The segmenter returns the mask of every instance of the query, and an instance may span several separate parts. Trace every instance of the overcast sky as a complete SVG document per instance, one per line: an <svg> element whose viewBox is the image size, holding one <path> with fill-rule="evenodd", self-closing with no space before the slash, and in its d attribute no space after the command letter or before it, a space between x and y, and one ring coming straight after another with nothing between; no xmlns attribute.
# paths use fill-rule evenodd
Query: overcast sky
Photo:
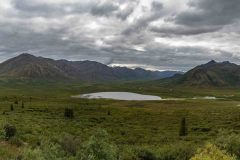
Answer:
<svg viewBox="0 0 240 160"><path fill-rule="evenodd" d="M217 61L229 61L240 64L240 0L0 0L0 62L24 52L40 56L48 57L56 59L81 60L94 60L112 66L116 65L132 67L141 67L149 69L168 70L181 70L185 71L196 65L202 64L213 59Z"/></svg>

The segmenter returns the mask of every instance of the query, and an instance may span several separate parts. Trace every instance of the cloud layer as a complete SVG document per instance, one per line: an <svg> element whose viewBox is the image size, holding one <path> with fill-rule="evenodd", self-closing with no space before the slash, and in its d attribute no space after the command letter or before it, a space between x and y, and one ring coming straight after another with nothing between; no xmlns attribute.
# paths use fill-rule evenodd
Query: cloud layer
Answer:
<svg viewBox="0 0 240 160"><path fill-rule="evenodd" d="M75 0L1 0L0 5L0 60L2 61L21 53L26 52L37 55L59 59L64 58L72 60L95 60L109 65L116 66L142 67L150 69L169 70L187 70L196 65L207 62L212 59L219 61L223 61L228 60L239 64L240 56L240 4L239 0L146 0L85 0L83 1Z"/></svg>

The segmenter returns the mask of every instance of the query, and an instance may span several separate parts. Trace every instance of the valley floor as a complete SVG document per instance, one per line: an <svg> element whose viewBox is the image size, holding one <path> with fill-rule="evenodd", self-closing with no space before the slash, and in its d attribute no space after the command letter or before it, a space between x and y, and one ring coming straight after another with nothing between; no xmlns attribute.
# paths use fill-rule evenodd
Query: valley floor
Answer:
<svg viewBox="0 0 240 160"><path fill-rule="evenodd" d="M13 159L24 154L27 147L33 149L45 143L55 143L65 147L66 143L74 148L77 148L73 145L82 145L88 142L89 138L96 133L97 130L101 129L105 130L108 134L109 141L117 146L120 159L141 159L148 154L152 154L160 159L163 154L171 154L175 155L175 159L183 160L177 156L177 151L187 152L184 159L191 157L199 147L203 146L207 142L211 142L218 138L220 134L227 132L231 132L235 134L240 134L240 94L237 89L206 89L176 88L166 88L159 86L142 85L139 83L133 84L97 84L93 85L87 84L44 84L36 83L24 84L23 83L3 83L0 87L0 113L3 113L0 117L1 129L0 136L1 140L0 145L0 149L1 159ZM214 100L192 99L178 101L126 101L104 100L93 100L70 98L73 95L98 91L128 91L156 95L166 98L174 98L204 96L215 96L223 99ZM8 141L5 140L4 124L10 124L16 127L16 135ZM186 119L186 128L187 132L186 136L179 136L182 118ZM74 118L70 119L64 117L65 108L69 108L73 110L74 114ZM63 147L65 157L73 156L77 153L69 153L67 149ZM143 150L146 155L139 155ZM63 141L67 134L68 140ZM77 144L68 144L75 142Z"/></svg>

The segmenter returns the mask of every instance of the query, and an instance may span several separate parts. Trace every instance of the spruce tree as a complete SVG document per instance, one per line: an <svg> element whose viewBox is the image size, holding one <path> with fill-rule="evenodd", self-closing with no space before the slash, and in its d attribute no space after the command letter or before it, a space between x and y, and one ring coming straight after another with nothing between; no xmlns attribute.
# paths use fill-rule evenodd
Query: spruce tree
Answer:
<svg viewBox="0 0 240 160"><path fill-rule="evenodd" d="M13 104L11 104L10 109L12 112L14 109Z"/></svg>
<svg viewBox="0 0 240 160"><path fill-rule="evenodd" d="M22 108L24 108L24 102L22 100Z"/></svg>
<svg viewBox="0 0 240 160"><path fill-rule="evenodd" d="M73 109L67 108L65 108L64 115L66 118L70 118L70 119L74 118L74 114Z"/></svg>
<svg viewBox="0 0 240 160"><path fill-rule="evenodd" d="M180 130L179 135L182 136L186 136L187 134L187 130L186 119L184 116L181 121L180 128Z"/></svg>

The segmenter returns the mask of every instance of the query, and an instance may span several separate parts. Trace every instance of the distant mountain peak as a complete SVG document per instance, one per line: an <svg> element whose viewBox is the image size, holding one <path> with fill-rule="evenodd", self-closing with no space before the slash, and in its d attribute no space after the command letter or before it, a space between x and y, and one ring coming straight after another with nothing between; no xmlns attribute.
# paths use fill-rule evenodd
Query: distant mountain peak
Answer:
<svg viewBox="0 0 240 160"><path fill-rule="evenodd" d="M207 63L208 64L214 64L218 63L214 60L212 60Z"/></svg>
<svg viewBox="0 0 240 160"><path fill-rule="evenodd" d="M23 53L21 54L20 54L17 56L13 58L9 59L10 60L26 61L31 61L32 59L32 61L37 59L38 57L35 56L27 53Z"/></svg>
<svg viewBox="0 0 240 160"><path fill-rule="evenodd" d="M133 69L136 70L141 71L145 70L145 69L137 67L138 68Z"/></svg>
<svg viewBox="0 0 240 160"><path fill-rule="evenodd" d="M17 56L18 57L36 57L34 55L27 53L23 53Z"/></svg>
<svg viewBox="0 0 240 160"><path fill-rule="evenodd" d="M125 67L118 67L120 68L111 67L95 61L70 61L62 59L63 60L56 60L42 57L38 57L27 53L23 53L19 55L4 62L0 64L0 78L15 78L46 79L63 80L61 79L67 80L65 79L73 80L91 82L111 81L128 80L148 80L159 79L169 77L179 72L174 71L167 73L166 72L150 71L143 69L136 69L136 70Z"/></svg>
<svg viewBox="0 0 240 160"><path fill-rule="evenodd" d="M216 61L212 60L211 61L205 64L196 67L185 73L180 81L180 83L187 85L208 86L233 86L240 85L240 66L233 63L227 62L229 61L221 62L217 63Z"/></svg>
<svg viewBox="0 0 240 160"><path fill-rule="evenodd" d="M218 63L214 60L212 60L207 63L200 66L203 66L208 67L214 65Z"/></svg>

